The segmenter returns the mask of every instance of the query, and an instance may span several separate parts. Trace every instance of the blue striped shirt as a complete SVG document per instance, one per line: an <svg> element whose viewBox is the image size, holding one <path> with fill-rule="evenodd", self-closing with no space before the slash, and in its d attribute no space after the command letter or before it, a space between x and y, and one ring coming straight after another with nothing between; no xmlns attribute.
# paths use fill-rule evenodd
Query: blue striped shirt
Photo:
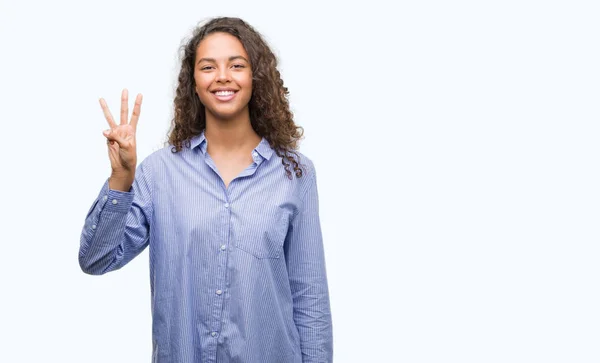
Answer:
<svg viewBox="0 0 600 363"><path fill-rule="evenodd" d="M81 237L79 263L85 273L98 275L121 268L149 246L153 346L152 363L299 363L332 361L332 327L314 165L307 157L298 152L305 174L300 178L288 179L281 160L264 137L251 154L254 161L226 187L207 151L207 142L203 133L191 139L191 147L174 154L168 146L151 154L138 165L133 185L129 192L110 190L106 181L87 215Z"/></svg>

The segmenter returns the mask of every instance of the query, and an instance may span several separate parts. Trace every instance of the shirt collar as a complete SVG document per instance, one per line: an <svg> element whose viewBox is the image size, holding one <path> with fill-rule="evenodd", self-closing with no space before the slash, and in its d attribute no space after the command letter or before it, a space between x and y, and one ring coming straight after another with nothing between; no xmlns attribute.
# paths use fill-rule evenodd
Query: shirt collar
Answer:
<svg viewBox="0 0 600 363"><path fill-rule="evenodd" d="M262 139L255 149L254 150L259 153L262 157L268 160L270 160L270 159L274 152L266 138L262 137Z"/></svg>
<svg viewBox="0 0 600 363"><path fill-rule="evenodd" d="M270 160L270 159L274 152L266 138L262 137L261 141L253 151L255 151L265 159ZM190 139L190 148L193 149L199 147L203 154L205 154L207 149L207 141L203 130L200 134L195 136Z"/></svg>
<svg viewBox="0 0 600 363"><path fill-rule="evenodd" d="M206 144L203 142L206 140L204 135L204 131L202 131L201 134L194 136L190 139L190 147L191 149L195 149L197 147L202 144ZM204 146L203 154L205 152L206 148L206 146Z"/></svg>

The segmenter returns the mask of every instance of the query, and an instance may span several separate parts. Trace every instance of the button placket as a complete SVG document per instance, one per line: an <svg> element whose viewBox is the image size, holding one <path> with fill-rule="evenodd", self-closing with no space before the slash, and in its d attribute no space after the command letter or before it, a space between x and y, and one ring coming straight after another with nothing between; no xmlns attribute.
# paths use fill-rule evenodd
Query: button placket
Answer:
<svg viewBox="0 0 600 363"><path fill-rule="evenodd" d="M221 325L220 323L222 311L222 307L224 302L224 289L214 289L214 296L212 304L212 309L210 323L211 327L210 336L217 338L220 334ZM231 205L229 202L229 190L225 190L225 201L222 205L225 210L221 210L225 218L224 223L224 231L222 243L219 246L219 251L223 252L227 251L228 240L229 236L228 231L231 220ZM227 267L227 254L224 253L219 256L219 264L218 262L216 273L218 277L216 281L216 287L228 285L225 278Z"/></svg>

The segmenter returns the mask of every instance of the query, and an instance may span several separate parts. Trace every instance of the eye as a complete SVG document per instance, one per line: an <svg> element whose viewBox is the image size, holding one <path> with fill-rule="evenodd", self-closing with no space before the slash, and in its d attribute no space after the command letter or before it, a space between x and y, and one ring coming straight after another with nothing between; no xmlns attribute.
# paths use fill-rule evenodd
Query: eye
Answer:
<svg viewBox="0 0 600 363"><path fill-rule="evenodd" d="M231 67L238 69L246 68L245 67L245 66L241 64L235 64Z"/></svg>
<svg viewBox="0 0 600 363"><path fill-rule="evenodd" d="M208 65L206 66L204 66L200 68L201 71L208 70L212 69L213 68L215 67Z"/></svg>

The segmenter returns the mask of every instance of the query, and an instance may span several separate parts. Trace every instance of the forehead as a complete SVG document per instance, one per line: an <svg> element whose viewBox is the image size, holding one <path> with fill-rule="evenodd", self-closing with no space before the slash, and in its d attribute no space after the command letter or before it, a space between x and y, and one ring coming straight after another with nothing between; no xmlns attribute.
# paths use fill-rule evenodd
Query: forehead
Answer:
<svg viewBox="0 0 600 363"><path fill-rule="evenodd" d="M204 58L225 59L234 56L242 56L248 60L248 56L241 42L234 36L230 34L219 32L216 33L213 33L205 37L200 43L196 51L196 59Z"/></svg>

